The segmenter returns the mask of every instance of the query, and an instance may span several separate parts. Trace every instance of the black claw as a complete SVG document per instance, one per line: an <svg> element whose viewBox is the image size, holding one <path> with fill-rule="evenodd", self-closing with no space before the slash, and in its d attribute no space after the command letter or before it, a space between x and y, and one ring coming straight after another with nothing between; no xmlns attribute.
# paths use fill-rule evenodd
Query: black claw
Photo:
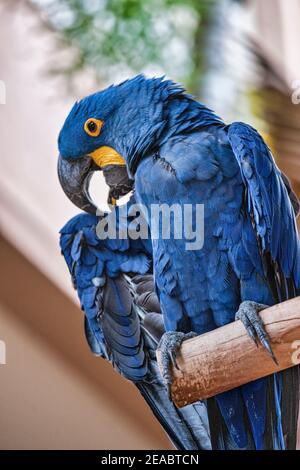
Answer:
<svg viewBox="0 0 300 470"><path fill-rule="evenodd" d="M172 363L173 367L179 370L179 369L176 356L176 351L169 351L169 357Z"/></svg>
<svg viewBox="0 0 300 470"><path fill-rule="evenodd" d="M250 338L252 339L258 349L258 341L255 333L255 329L250 325L246 328L246 330Z"/></svg>
<svg viewBox="0 0 300 470"><path fill-rule="evenodd" d="M171 365L178 370L181 370L177 362L177 353L180 348L181 344L184 340L192 337L197 335L194 333L190 333L186 335L184 333L176 332L169 332L164 334L159 343L158 348L161 352L162 360L162 365L163 369L162 374L163 381L166 387L169 399L171 400L171 388L172 380Z"/></svg>
<svg viewBox="0 0 300 470"><path fill-rule="evenodd" d="M272 349L268 340L262 337L261 342L263 346L269 354L273 360L274 362L277 366L279 365L275 355Z"/></svg>
<svg viewBox="0 0 300 470"><path fill-rule="evenodd" d="M177 357L176 354L173 358L173 366L178 370L180 370L180 368L177 361Z"/></svg>
<svg viewBox="0 0 300 470"><path fill-rule="evenodd" d="M247 301L242 303L239 310L236 315L236 319L241 320L245 327L248 335L255 343L258 348L259 341L271 357L276 365L278 365L278 362L271 347L269 338L262 321L258 314L262 310L267 307L265 305L254 303L256 302Z"/></svg>
<svg viewBox="0 0 300 470"><path fill-rule="evenodd" d="M243 324L249 337L252 339L256 346L257 347L258 347L258 343L256 331L254 326L249 319L245 314L241 314L236 316L236 319L239 319Z"/></svg>

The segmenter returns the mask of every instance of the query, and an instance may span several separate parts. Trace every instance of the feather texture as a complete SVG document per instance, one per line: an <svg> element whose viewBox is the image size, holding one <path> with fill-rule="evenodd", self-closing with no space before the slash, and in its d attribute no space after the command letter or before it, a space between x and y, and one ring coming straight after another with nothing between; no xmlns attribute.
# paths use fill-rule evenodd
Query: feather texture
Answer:
<svg viewBox="0 0 300 470"><path fill-rule="evenodd" d="M204 232L204 243L201 249L187 250L185 237L176 237L173 223L169 239L154 235L161 232L161 220L152 217L149 223L150 240L146 241L128 239L97 242L92 220L79 216L62 231L61 244L89 324L91 335L107 350L108 356L125 376L146 387L147 374L157 364L149 359L151 348L145 346L149 338L154 341L160 333L160 328L155 314L143 317L144 310L137 302L136 289L124 284L124 273L145 275L153 269L159 304L167 331L195 332L201 334L233 321L241 301L248 300L269 305L297 295L300 287L300 251L295 218L300 206L286 178L278 169L268 148L257 132L246 124L237 123L227 126L210 110L187 94L181 86L162 78L147 79L141 75L91 96L75 104L66 120L59 137L59 147L62 158L73 160L79 159L104 145L113 147L125 159L128 173L134 180L136 201L149 209L154 204L178 205L182 211L188 204L195 218L198 203L204 205L204 219L199 230ZM294 448L299 396L298 367L278 375L256 381L211 399L208 404L213 445L219 448L263 449ZM105 123L99 137L91 139L84 132L84 121L94 115ZM142 392L153 408L157 406L158 398L144 388ZM142 315L144 323L140 327L135 315ZM157 395L165 397L162 387ZM193 419L193 431L197 428Z"/></svg>
<svg viewBox="0 0 300 470"><path fill-rule="evenodd" d="M69 221L61 231L60 245L79 296L85 315L85 334L89 345L93 353L110 361L119 373L135 384L177 449L184 450L197 450L210 449L210 441L206 408L203 402L178 410L170 400L160 375L155 353L158 342L164 331L164 327L159 303L154 291L153 277L150 270L150 263L146 263L150 274L144 274L145 262L137 263L136 256L144 257L149 260L149 251L142 249L142 242L129 240L124 250L124 242L120 245L98 239L95 232L99 218L85 214L81 214ZM129 265L133 257L130 277L124 274L124 258Z"/></svg>

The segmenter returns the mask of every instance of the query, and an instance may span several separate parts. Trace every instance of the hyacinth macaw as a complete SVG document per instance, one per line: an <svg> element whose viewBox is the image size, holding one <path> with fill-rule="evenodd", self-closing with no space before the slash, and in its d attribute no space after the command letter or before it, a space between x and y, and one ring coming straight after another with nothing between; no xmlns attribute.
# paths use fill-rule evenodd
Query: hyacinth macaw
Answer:
<svg viewBox="0 0 300 470"><path fill-rule="evenodd" d="M128 238L120 240L99 240L97 233L99 217L82 213L70 220L61 230L60 239L61 250L70 271L74 286L77 290L82 308L85 313L85 334L89 345L93 353L111 362L116 370L127 379L134 382L140 392L165 430L175 447L180 450L207 450L211 448L206 407L202 402L187 406L180 410L175 407L168 395L157 364L155 351L158 343L164 332L162 317L158 300L154 290L152 270L152 261L151 244L141 241Z"/></svg>
<svg viewBox="0 0 300 470"><path fill-rule="evenodd" d="M204 204L204 246L197 250L186 250L185 240L174 237L168 239L151 237L155 285L166 331L159 344L164 360L164 381L170 383L170 363L183 340L195 334L201 334L238 319L242 321L251 339L264 347L272 360L276 361L258 312L264 307L298 295L300 286L300 250L295 219L298 204L286 178L277 167L270 151L257 131L250 126L239 122L227 125L209 109L186 94L182 87L168 80L138 76L132 79L85 98L74 105L61 130L58 143L60 153L58 167L60 182L68 197L83 210L94 213L95 207L88 193L88 183L92 170L102 169L112 190L117 197L127 191L125 168L129 179L134 181L135 201L149 208L152 204ZM250 383L212 398L207 401L212 447L220 449L295 449L299 398L299 367L294 368ZM158 221L151 220L150 231L152 235Z"/></svg>

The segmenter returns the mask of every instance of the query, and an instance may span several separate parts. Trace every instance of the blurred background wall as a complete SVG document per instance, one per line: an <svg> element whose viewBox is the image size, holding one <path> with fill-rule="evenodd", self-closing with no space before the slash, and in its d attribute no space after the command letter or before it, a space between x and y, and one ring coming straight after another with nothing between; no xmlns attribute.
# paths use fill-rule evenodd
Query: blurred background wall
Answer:
<svg viewBox="0 0 300 470"><path fill-rule="evenodd" d="M83 318L65 266L58 249L58 230L77 211L62 193L56 177L57 134L74 100L88 93L141 71L151 75L164 73L185 84L187 88L229 121L243 119L259 128L272 148L279 165L286 171L298 191L300 187L300 68L299 45L300 0L266 0L262 1L212 0L150 0L146 1L54 0L0 0L0 140L1 170L0 174L1 264L0 344L6 346L6 364L0 364L0 449L29 448L167 449L172 447L133 386L114 373L109 365L90 354L83 335ZM93 183L94 194L100 204L106 201L106 189L100 174Z"/></svg>

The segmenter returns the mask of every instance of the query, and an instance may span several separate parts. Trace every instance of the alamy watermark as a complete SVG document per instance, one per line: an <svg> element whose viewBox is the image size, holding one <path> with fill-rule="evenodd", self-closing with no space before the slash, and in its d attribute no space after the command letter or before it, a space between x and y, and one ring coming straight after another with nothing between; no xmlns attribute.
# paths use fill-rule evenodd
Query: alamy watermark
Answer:
<svg viewBox="0 0 300 470"><path fill-rule="evenodd" d="M125 239L130 238L134 240L151 238L153 240L163 239L167 240L172 239L181 240L185 240L185 249L189 251L202 249L204 244L204 204L153 204L148 207L141 204L136 204L128 205L126 204L113 209L112 212L105 214L100 214L100 219L96 229L97 236L100 240L111 239Z"/></svg>
<svg viewBox="0 0 300 470"><path fill-rule="evenodd" d="M0 365L5 365L6 363L6 343L2 340L0 340Z"/></svg>
<svg viewBox="0 0 300 470"><path fill-rule="evenodd" d="M6 85L4 81L2 80L0 80L0 104L6 104Z"/></svg>
<svg viewBox="0 0 300 470"><path fill-rule="evenodd" d="M294 351L291 356L292 363L295 365L300 364L300 340L294 340L291 346Z"/></svg>

